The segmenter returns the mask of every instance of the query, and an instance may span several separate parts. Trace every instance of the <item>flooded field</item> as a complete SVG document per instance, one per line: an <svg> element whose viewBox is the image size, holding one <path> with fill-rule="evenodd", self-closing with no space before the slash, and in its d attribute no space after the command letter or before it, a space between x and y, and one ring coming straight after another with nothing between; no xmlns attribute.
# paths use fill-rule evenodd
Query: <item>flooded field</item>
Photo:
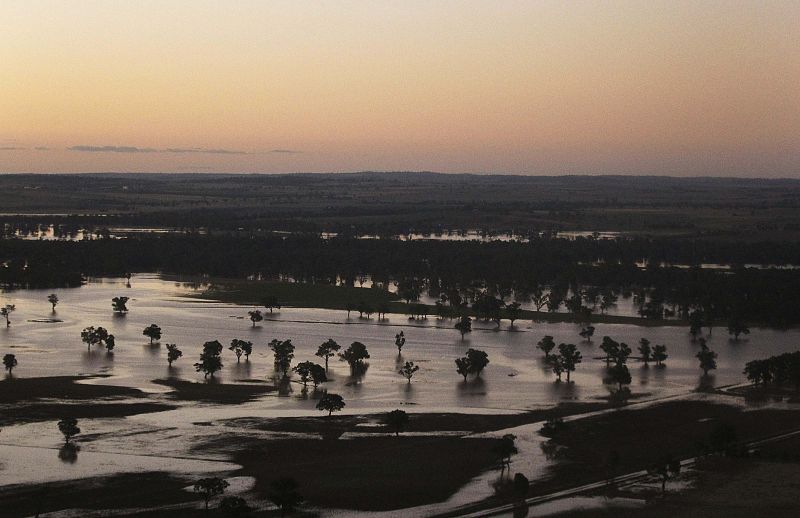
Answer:
<svg viewBox="0 0 800 518"><path fill-rule="evenodd" d="M124 279L96 279L82 287L57 291L60 301L54 313L47 301L48 290L21 290L2 293L0 304L15 304L10 327L0 329L0 352L15 354L19 362L14 379L96 374L84 383L130 387L148 392L155 401L168 402L178 408L126 417L81 419L83 434L93 434L74 460L58 456L62 440L53 420L6 426L0 434L0 485L18 484L146 471L159 464L151 459L171 458L165 469L185 474L223 472L236 467L225 454L194 455L192 447L232 430L229 419L248 417L296 417L320 415L315 405L319 395L295 382L286 390L270 392L242 404L168 400L164 394L172 389L153 380L206 382L193 366L205 341L219 340L226 346L234 337L254 342L251 360L238 363L232 351L223 350L223 368L210 383L221 386L232 384L274 384L276 377L267 343L273 339L291 339L296 347L294 362L321 360L314 355L319 344L331 338L345 347L355 340L366 344L371 355L366 375L355 379L344 363L331 359L330 381L322 387L345 397L344 415L373 414L403 407L409 413L443 413L507 414L551 407L564 402L597 402L609 394L599 343L605 334L634 348L641 337L667 346L669 357L663 370L631 361L632 393L644 400L691 393L702 381L695 356L698 348L684 327L647 327L597 324L593 343L582 341L575 324L550 324L521 321L512 329L505 321L498 331L492 323L475 322L473 330L463 341L449 320L410 321L403 315L389 315L386 321L360 319L343 311L284 308L253 328L247 316L248 307L192 298L199 293L193 285L162 279L155 275L136 275L128 288ZM717 369L707 382L719 386L743 382L742 369L746 361L796 349L800 332L756 329L745 339L733 343L724 329L716 329L708 344L719 354ZM574 383L557 384L534 344L545 335L553 335L556 341L577 343L584 359L572 376ZM520 437L520 447L530 454L515 461L515 468L532 474L542 472L541 455L533 456L541 441L536 424L514 430ZM480 379L464 382L455 370L454 360L471 347L487 351L490 362ZM86 326L104 326L117 337L113 355L99 347L88 351L79 334ZM477 478L436 510L464 504L491 491L487 476ZM163 329L161 342L151 346L141 330L153 322ZM421 366L410 385L397 371L407 359ZM112 314L111 297L130 296L128 315ZM176 343L185 355L169 369L166 358L166 343ZM393 337L402 330L408 339L400 357ZM270 438L276 434L247 430L248 434Z"/></svg>

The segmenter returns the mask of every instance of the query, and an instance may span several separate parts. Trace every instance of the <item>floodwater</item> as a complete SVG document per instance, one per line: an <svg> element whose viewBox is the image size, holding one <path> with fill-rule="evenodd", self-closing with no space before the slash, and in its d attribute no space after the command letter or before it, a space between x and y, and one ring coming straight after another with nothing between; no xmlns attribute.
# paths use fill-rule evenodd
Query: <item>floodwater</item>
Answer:
<svg viewBox="0 0 800 518"><path fill-rule="evenodd" d="M224 367L214 380L218 384L271 379L275 375L267 343L273 339L293 339L296 361L323 361L313 355L318 345L331 337L345 347L355 340L366 344L371 355L365 376L353 378L344 363L332 359L328 391L342 394L347 404L344 413L370 413L402 408L409 412L507 413L544 408L563 402L591 402L608 395L610 387L603 382L605 367L598 345L605 334L634 348L642 337L667 346L669 356L664 369L630 362L632 393L651 399L689 393L703 381L695 356L698 349L685 327L649 327L597 324L593 343L582 342L579 325L520 322L511 330L506 320L498 331L492 323L475 322L473 331L462 340L450 320L409 321L403 315L390 315L386 321L364 320L343 311L285 308L254 328L246 317L249 307L184 297L196 293L194 286L150 275L136 275L128 288L124 279L96 279L79 288L55 290L61 300L53 314L47 299L50 290L12 290L0 294L0 305L15 304L9 328L0 327L0 354L15 353L19 363L13 374L18 378L99 373L110 377L89 382L134 387L160 394L169 389L151 381L171 377L202 383L204 377L193 368L205 340L220 340L225 346L235 337L255 343L250 361L238 363L232 351L223 350ZM198 459L190 447L221 433L216 420L250 416L276 417L318 415L315 398L295 382L289 394L272 393L241 405L182 403L174 410L121 418L80 420L84 436L91 434L92 440L81 444L76 460L58 456L62 440L53 421L4 427L0 436L0 485L148 470L157 464L181 473L226 471L232 468L223 454ZM747 361L798 349L800 332L757 329L739 342L730 341L724 329L716 329L708 345L719 354L718 368L706 382L718 386L744 382L741 370ZM556 383L534 344L545 335L553 335L556 342L578 343L584 359L572 376L573 383ZM480 379L465 382L455 371L454 360L471 347L487 351L490 362ZM79 335L86 326L104 326L117 338L113 356L100 347L88 352ZM455 497L457 505L479 497L487 479L482 476ZM525 451L536 451L541 438L531 428L517 431ZM162 327L162 343L151 346L141 330L153 322ZM118 316L111 313L111 297L130 296L128 315ZM167 367L165 343L176 343L184 355L171 370ZM421 366L410 385L397 371L405 360ZM400 357L394 345L394 335L402 330L408 340ZM515 462L515 467L532 477L539 468Z"/></svg>

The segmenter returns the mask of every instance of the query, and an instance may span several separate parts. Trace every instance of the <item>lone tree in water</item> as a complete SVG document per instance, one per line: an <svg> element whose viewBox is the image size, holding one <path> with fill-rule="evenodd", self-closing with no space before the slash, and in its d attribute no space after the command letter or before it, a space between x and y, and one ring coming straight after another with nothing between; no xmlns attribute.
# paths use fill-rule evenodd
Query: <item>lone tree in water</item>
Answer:
<svg viewBox="0 0 800 518"><path fill-rule="evenodd" d="M471 318L467 315L463 315L460 319L455 325L455 328L460 332L462 341L463 341L465 334L471 333L472 329L472 322Z"/></svg>
<svg viewBox="0 0 800 518"><path fill-rule="evenodd" d="M214 497L223 494L225 490L230 484L226 481L218 477L213 477L209 478L204 478L197 481L194 485L193 489L195 493L199 493L202 497L204 499L206 512L209 508L209 502Z"/></svg>
<svg viewBox="0 0 800 518"><path fill-rule="evenodd" d="M151 324L143 330L142 334L150 339L151 346L155 341L159 341L162 335L162 331L160 327L155 324Z"/></svg>
<svg viewBox="0 0 800 518"><path fill-rule="evenodd" d="M653 360L653 353L650 345L650 341L645 338L641 338L638 349L641 359L646 367L648 366L650 361Z"/></svg>
<svg viewBox="0 0 800 518"><path fill-rule="evenodd" d="M77 426L78 422L76 418L71 417L67 417L60 420L57 424L60 432L61 432L65 439L65 444L69 444L72 438L77 435L81 432L80 428Z"/></svg>
<svg viewBox="0 0 800 518"><path fill-rule="evenodd" d="M406 361L403 367L399 371L400 374L407 378L409 385L413 376L420 368L410 361Z"/></svg>
<svg viewBox="0 0 800 518"><path fill-rule="evenodd" d="M168 365L171 367L173 362L182 357L182 351L178 348L176 344L166 344Z"/></svg>
<svg viewBox="0 0 800 518"><path fill-rule="evenodd" d="M255 327L257 322L259 322L263 321L263 316L261 311L259 310L248 311L249 319L250 319L252 323L252 327Z"/></svg>
<svg viewBox="0 0 800 518"><path fill-rule="evenodd" d="M577 364L581 363L582 359L582 355L574 344L567 344L563 343L559 345L559 352L558 359L567 375L567 382L570 383L570 373L576 369Z"/></svg>
<svg viewBox="0 0 800 518"><path fill-rule="evenodd" d="M345 350L339 354L340 358L340 361L346 361L349 365L352 371L358 371L364 368L365 360L370 358L370 356L365 345L360 342L354 342Z"/></svg>
<svg viewBox="0 0 800 518"><path fill-rule="evenodd" d="M584 328L583 328L579 334L579 335L585 339L585 341L590 342L595 331L595 327L593 326L588 326Z"/></svg>
<svg viewBox="0 0 800 518"><path fill-rule="evenodd" d="M5 354L3 358L3 365L8 372L11 376L13 369L19 364L14 354Z"/></svg>
<svg viewBox="0 0 800 518"><path fill-rule="evenodd" d="M665 345L655 345L653 350L653 354L652 359L656 362L656 366L662 367L664 362L668 357L667 350Z"/></svg>
<svg viewBox="0 0 800 518"><path fill-rule="evenodd" d="M304 501L303 497L298 491L298 484L293 478L280 478L270 483L270 487L267 494L267 498L280 509L282 518L287 513L292 511Z"/></svg>
<svg viewBox="0 0 800 518"><path fill-rule="evenodd" d="M403 346L405 345L406 339L403 331L399 331L401 332L395 336L395 346L397 347L398 351L398 355L400 355L402 351Z"/></svg>
<svg viewBox="0 0 800 518"><path fill-rule="evenodd" d="M537 348L541 350L545 353L545 359L549 359L551 351L555 348L556 344L555 344L553 336L547 335L537 343Z"/></svg>
<svg viewBox="0 0 800 518"><path fill-rule="evenodd" d="M52 312L55 313L55 309L57 304L58 304L59 300L58 296L54 293L53 293L49 295L47 299L50 304L51 304L52 308Z"/></svg>
<svg viewBox="0 0 800 518"><path fill-rule="evenodd" d="M112 298L112 307L113 311L119 314L125 314L128 310L127 305L126 305L130 298L125 296L121 296Z"/></svg>
<svg viewBox="0 0 800 518"><path fill-rule="evenodd" d="M328 339L328 340L320 345L315 355L319 357L324 358L325 362L325 370L328 371L329 359L334 356L340 350L341 346L336 342L332 339Z"/></svg>
<svg viewBox="0 0 800 518"><path fill-rule="evenodd" d="M8 304L1 308L0 309L0 315L2 315L6 320L7 327L10 327L10 314L16 310L15 305L11 304Z"/></svg>
<svg viewBox="0 0 800 518"><path fill-rule="evenodd" d="M734 340L738 342L740 335L744 334L748 335L750 332L749 328L744 320L743 316L738 313L731 316L728 325L728 333L734 336Z"/></svg>
<svg viewBox="0 0 800 518"><path fill-rule="evenodd" d="M334 411L341 411L345 407L345 403L343 397L334 393L326 393L321 397L316 406L317 409L323 411L328 411L330 417Z"/></svg>
<svg viewBox="0 0 800 518"><path fill-rule="evenodd" d="M395 434L397 436L404 430L409 421L409 416L405 411L397 409L386 414L383 421L385 426L391 429Z"/></svg>
<svg viewBox="0 0 800 518"><path fill-rule="evenodd" d="M206 379L209 375L214 378L214 373L222 369L223 365L220 357L223 347L218 340L205 342L203 346L203 351L200 356L200 362L193 364L198 372L203 372Z"/></svg>
<svg viewBox="0 0 800 518"><path fill-rule="evenodd" d="M701 350L696 355L699 361L700 367L704 372L704 376L707 376L709 371L717 368L716 360L717 356L717 353L709 349L705 341L701 341Z"/></svg>
<svg viewBox="0 0 800 518"><path fill-rule="evenodd" d="M269 310L270 314L272 314L274 309L280 310L281 308L277 297L273 295L267 295L262 300L262 304L265 308Z"/></svg>
<svg viewBox="0 0 800 518"><path fill-rule="evenodd" d="M622 391L624 385L629 385L632 380L630 373L627 367L624 363L618 363L613 366L609 371L609 380L618 385L618 390Z"/></svg>
<svg viewBox="0 0 800 518"><path fill-rule="evenodd" d="M274 364L275 370L282 372L284 377L288 377L288 373L291 367L291 363L294 357L294 352L295 348L290 339L282 340L273 339L269 344L270 349L273 351L274 359Z"/></svg>

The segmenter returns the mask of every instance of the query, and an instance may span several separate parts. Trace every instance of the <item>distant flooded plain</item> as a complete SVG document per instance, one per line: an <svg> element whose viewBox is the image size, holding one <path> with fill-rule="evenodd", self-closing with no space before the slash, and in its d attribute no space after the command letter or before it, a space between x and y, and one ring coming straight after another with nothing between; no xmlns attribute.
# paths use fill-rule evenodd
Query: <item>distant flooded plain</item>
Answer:
<svg viewBox="0 0 800 518"><path fill-rule="evenodd" d="M518 321L512 329L505 320L500 328L478 320L463 341L450 320L409 321L405 315L390 315L383 322L333 310L282 308L253 328L246 312L254 308L199 299L199 286L142 273L131 278L130 288L124 279L93 279L81 288L56 290L60 301L53 313L46 297L53 290L20 290L1 293L0 304L15 304L10 327L0 326L0 354L14 353L20 363L13 373L15 379L58 376L93 375L82 383L132 387L150 393L155 400L177 405L175 409L120 418L81 419L82 434L92 434L93 440L84 444L76 462L60 462L56 452L63 442L53 420L7 426L0 432L0 486L149 470L154 465L149 456L180 458L161 465L166 469L187 474L231 471L230 459L223 455L194 455L192 446L231 430L220 420L241 417L289 417L321 415L315 406L318 394L294 381L286 390L269 392L243 404L169 400L164 394L172 389L154 380L182 380L196 383L266 385L277 381L267 343L273 339L291 339L296 347L294 362L322 360L314 355L319 344L331 338L346 348L353 340L365 343L371 356L366 374L356 379L343 362L331 359L330 381L320 388L343 395L347 405L342 414L374 414L400 408L412 414L437 412L504 414L552 407L563 402L597 402L608 395L611 387L604 382L605 366L599 346L604 335L629 344L635 352L640 337L666 346L669 356L663 369L630 361L633 397L652 399L690 393L703 382L695 357L698 348L685 327L649 327L597 324L593 342L582 341L578 325ZM744 382L742 368L747 361L797 349L800 342L799 330L753 329L750 335L737 342L730 340L725 329L716 328L708 343L718 354L718 368L705 383L720 386ZM573 383L556 383L535 344L545 335L552 335L556 342L577 343L584 358L572 375ZM223 369L210 382L193 368L205 341L218 340L224 344ZM485 350L491 362L479 379L466 382L456 373L454 361L470 347ZM99 347L88 351L79 334L86 326L104 326L117 337L113 355ZM254 350L249 360L238 362L227 346L234 337L254 342ZM112 312L111 297L129 296L129 313L121 317ZM151 345L141 331L153 322L163 328L160 343ZM397 371L404 361L413 361L420 369L409 384ZM169 369L166 358L166 343L176 343L184 355ZM407 340L401 356L394 345L395 335L403 330ZM460 495L453 503L462 504L481 494ZM529 431L531 445L539 440L533 427ZM30 462L43 456L51 460Z"/></svg>

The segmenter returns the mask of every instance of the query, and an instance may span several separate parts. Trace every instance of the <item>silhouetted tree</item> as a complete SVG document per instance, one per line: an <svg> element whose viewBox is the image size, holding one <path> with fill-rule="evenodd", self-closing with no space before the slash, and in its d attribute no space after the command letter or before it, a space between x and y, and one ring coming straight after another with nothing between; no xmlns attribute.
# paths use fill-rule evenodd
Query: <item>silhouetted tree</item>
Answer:
<svg viewBox="0 0 800 518"><path fill-rule="evenodd" d="M696 310L690 313L689 318L690 333L693 338L697 337L701 332L704 325L705 319L702 311Z"/></svg>
<svg viewBox="0 0 800 518"><path fill-rule="evenodd" d="M595 331L595 327L593 326L588 326L584 328L583 328L579 334L582 337L588 342L591 342L592 337Z"/></svg>
<svg viewBox="0 0 800 518"><path fill-rule="evenodd" d="M403 331L399 331L401 332L395 336L395 344L398 350L398 354L401 354L403 346L405 345L406 339Z"/></svg>
<svg viewBox="0 0 800 518"><path fill-rule="evenodd" d="M750 331L742 315L738 313L731 315L730 319L728 323L728 334L733 335L735 340L738 341L741 334L749 335Z"/></svg>
<svg viewBox="0 0 800 518"><path fill-rule="evenodd" d="M274 366L276 370L282 372L284 377L287 377L294 355L295 348L290 339L282 340L273 339L269 344L270 349L273 351L274 359Z"/></svg>
<svg viewBox="0 0 800 518"><path fill-rule="evenodd" d="M364 360L369 359L370 356L365 345L360 342L354 342L345 350L339 354L341 361L347 361L352 371L362 369L364 365Z"/></svg>
<svg viewBox="0 0 800 518"><path fill-rule="evenodd" d="M339 411L343 409L345 405L345 402L342 396L334 393L326 393L321 397L316 406L317 410L328 411L329 413L330 417L334 411Z"/></svg>
<svg viewBox="0 0 800 518"><path fill-rule="evenodd" d="M464 338L465 334L472 332L472 321L470 317L464 314L456 324L455 323L455 328L460 332L462 341Z"/></svg>
<svg viewBox="0 0 800 518"><path fill-rule="evenodd" d="M263 321L263 316L261 311L259 310L251 310L253 311L248 311L249 319L251 320L252 326L253 327L255 327L256 323Z"/></svg>
<svg viewBox="0 0 800 518"><path fill-rule="evenodd" d="M549 359L551 351L557 346L554 341L553 336L545 335L537 344L537 348L541 350L545 353L545 358Z"/></svg>
<svg viewBox="0 0 800 518"><path fill-rule="evenodd" d="M160 327L155 324L151 324L143 330L142 334L150 339L150 344L152 345L154 341L160 340L162 335L162 331Z"/></svg>
<svg viewBox="0 0 800 518"><path fill-rule="evenodd" d="M407 378L409 384L414 374L414 373L418 371L419 367L414 364L414 363L410 361L406 361L403 367L399 371L400 374Z"/></svg>
<svg viewBox="0 0 800 518"><path fill-rule="evenodd" d="M223 348L222 344L218 340L210 341L204 343L202 352L200 358L200 362L193 364L198 372L204 372L204 376L206 379L209 375L213 378L215 372L221 370L223 366L220 355Z"/></svg>
<svg viewBox="0 0 800 518"><path fill-rule="evenodd" d="M570 373L575 370L578 363L581 363L582 359L582 355L574 344L567 344L563 343L559 345L559 353L558 358L563 368L567 375L567 382L570 383Z"/></svg>
<svg viewBox="0 0 800 518"><path fill-rule="evenodd" d="M471 368L469 358L465 357L457 358L455 362L457 369L458 374L462 375L466 383L466 381L468 376L471 372Z"/></svg>
<svg viewBox="0 0 800 518"><path fill-rule="evenodd" d="M604 336L601 344L600 348L606 355L605 359L607 367L610 366L610 362L618 357L620 348L620 344L614 340L607 336Z"/></svg>
<svg viewBox="0 0 800 518"><path fill-rule="evenodd" d="M624 363L618 363L611 367L608 372L610 380L618 385L618 390L622 391L624 385L629 385L632 380L630 373L627 367Z"/></svg>
<svg viewBox="0 0 800 518"><path fill-rule="evenodd" d="M5 354L2 361L5 368L8 371L9 375L12 374L13 369L19 364L14 354L10 354Z"/></svg>
<svg viewBox="0 0 800 518"><path fill-rule="evenodd" d="M696 355L699 361L700 367L703 371L705 376L707 376L709 371L716 369L717 365L716 364L717 353L709 349L704 340L701 345L701 349Z"/></svg>
<svg viewBox="0 0 800 518"><path fill-rule="evenodd" d="M305 361L297 364L292 370L298 374L305 388L309 381L315 381L313 376L315 367L319 367L320 370L322 370L322 374L324 377L324 369L320 366L314 363L309 361ZM316 386L318 382L315 382L314 385ZM320 371L317 371L318 376Z"/></svg>
<svg viewBox="0 0 800 518"><path fill-rule="evenodd" d="M87 344L87 350L91 350L91 345L103 345L108 346L109 338L112 342L111 349L115 346L113 345L114 341L113 335L109 334L107 330L100 326L96 328L92 326L84 328L81 333L81 338L83 342Z"/></svg>
<svg viewBox="0 0 800 518"><path fill-rule="evenodd" d="M173 362L182 357L182 351L178 348L176 344L166 344L168 365L171 367Z"/></svg>
<svg viewBox="0 0 800 518"><path fill-rule="evenodd" d="M515 321L520 317L522 313L521 304L515 301L506 305L506 316L510 321L510 325L513 327Z"/></svg>
<svg viewBox="0 0 800 518"><path fill-rule="evenodd" d="M59 301L59 297L55 293L51 293L53 294L48 295L47 301L51 304L52 308L52 312L55 313L55 308Z"/></svg>
<svg viewBox="0 0 800 518"><path fill-rule="evenodd" d="M121 314L128 312L127 303L130 297L122 296L112 298L112 308L114 312Z"/></svg>
<svg viewBox="0 0 800 518"><path fill-rule="evenodd" d="M641 356L642 361L644 362L645 366L648 366L650 361L653 360L653 352L650 345L650 341L645 338L641 338L639 344L638 350Z"/></svg>
<svg viewBox="0 0 800 518"><path fill-rule="evenodd" d="M10 327L10 314L16 310L15 305L11 304L8 304L1 308L0 309L0 316L2 316L6 319L7 327Z"/></svg>
<svg viewBox="0 0 800 518"><path fill-rule="evenodd" d="M75 436L81 433L78 423L77 419L72 417L67 417L60 420L57 424L59 430L63 435L65 440L65 444L70 443L71 439Z"/></svg>
<svg viewBox="0 0 800 518"><path fill-rule="evenodd" d="M399 433L403 431L409 421L409 416L405 411L397 409L387 413L384 418L384 424L388 427L393 430L396 436L399 436Z"/></svg>
<svg viewBox="0 0 800 518"><path fill-rule="evenodd" d="M668 355L666 351L667 350L665 345L655 345L653 350L653 354L652 359L655 361L657 366L662 366L664 361L667 359Z"/></svg>
<svg viewBox="0 0 800 518"><path fill-rule="evenodd" d="M317 352L314 354L319 357L324 358L325 362L325 370L328 371L328 366L330 358L336 355L337 351L339 351L341 347L339 344L332 339L328 339L328 340L319 346Z"/></svg>
<svg viewBox="0 0 800 518"><path fill-rule="evenodd" d="M230 344L229 350L233 351L237 358L237 363L240 363L240 359L243 354L247 356L246 357L249 361L249 356L252 352L252 342L242 340L238 339L233 339Z"/></svg>
<svg viewBox="0 0 800 518"><path fill-rule="evenodd" d="M488 354L483 351L471 348L466 351L466 356L469 362L470 373L474 374L476 377L480 377L480 374L489 363Z"/></svg>
<svg viewBox="0 0 800 518"><path fill-rule="evenodd" d="M310 374L312 382L315 388L321 383L329 381L328 380L325 368L318 364L314 363L310 367Z"/></svg>
<svg viewBox="0 0 800 518"><path fill-rule="evenodd" d="M218 477L202 478L196 482L193 487L194 492L200 494L203 499L204 499L206 512L207 510L208 512L210 500L216 496L223 494L225 490L230 484L225 480Z"/></svg>

